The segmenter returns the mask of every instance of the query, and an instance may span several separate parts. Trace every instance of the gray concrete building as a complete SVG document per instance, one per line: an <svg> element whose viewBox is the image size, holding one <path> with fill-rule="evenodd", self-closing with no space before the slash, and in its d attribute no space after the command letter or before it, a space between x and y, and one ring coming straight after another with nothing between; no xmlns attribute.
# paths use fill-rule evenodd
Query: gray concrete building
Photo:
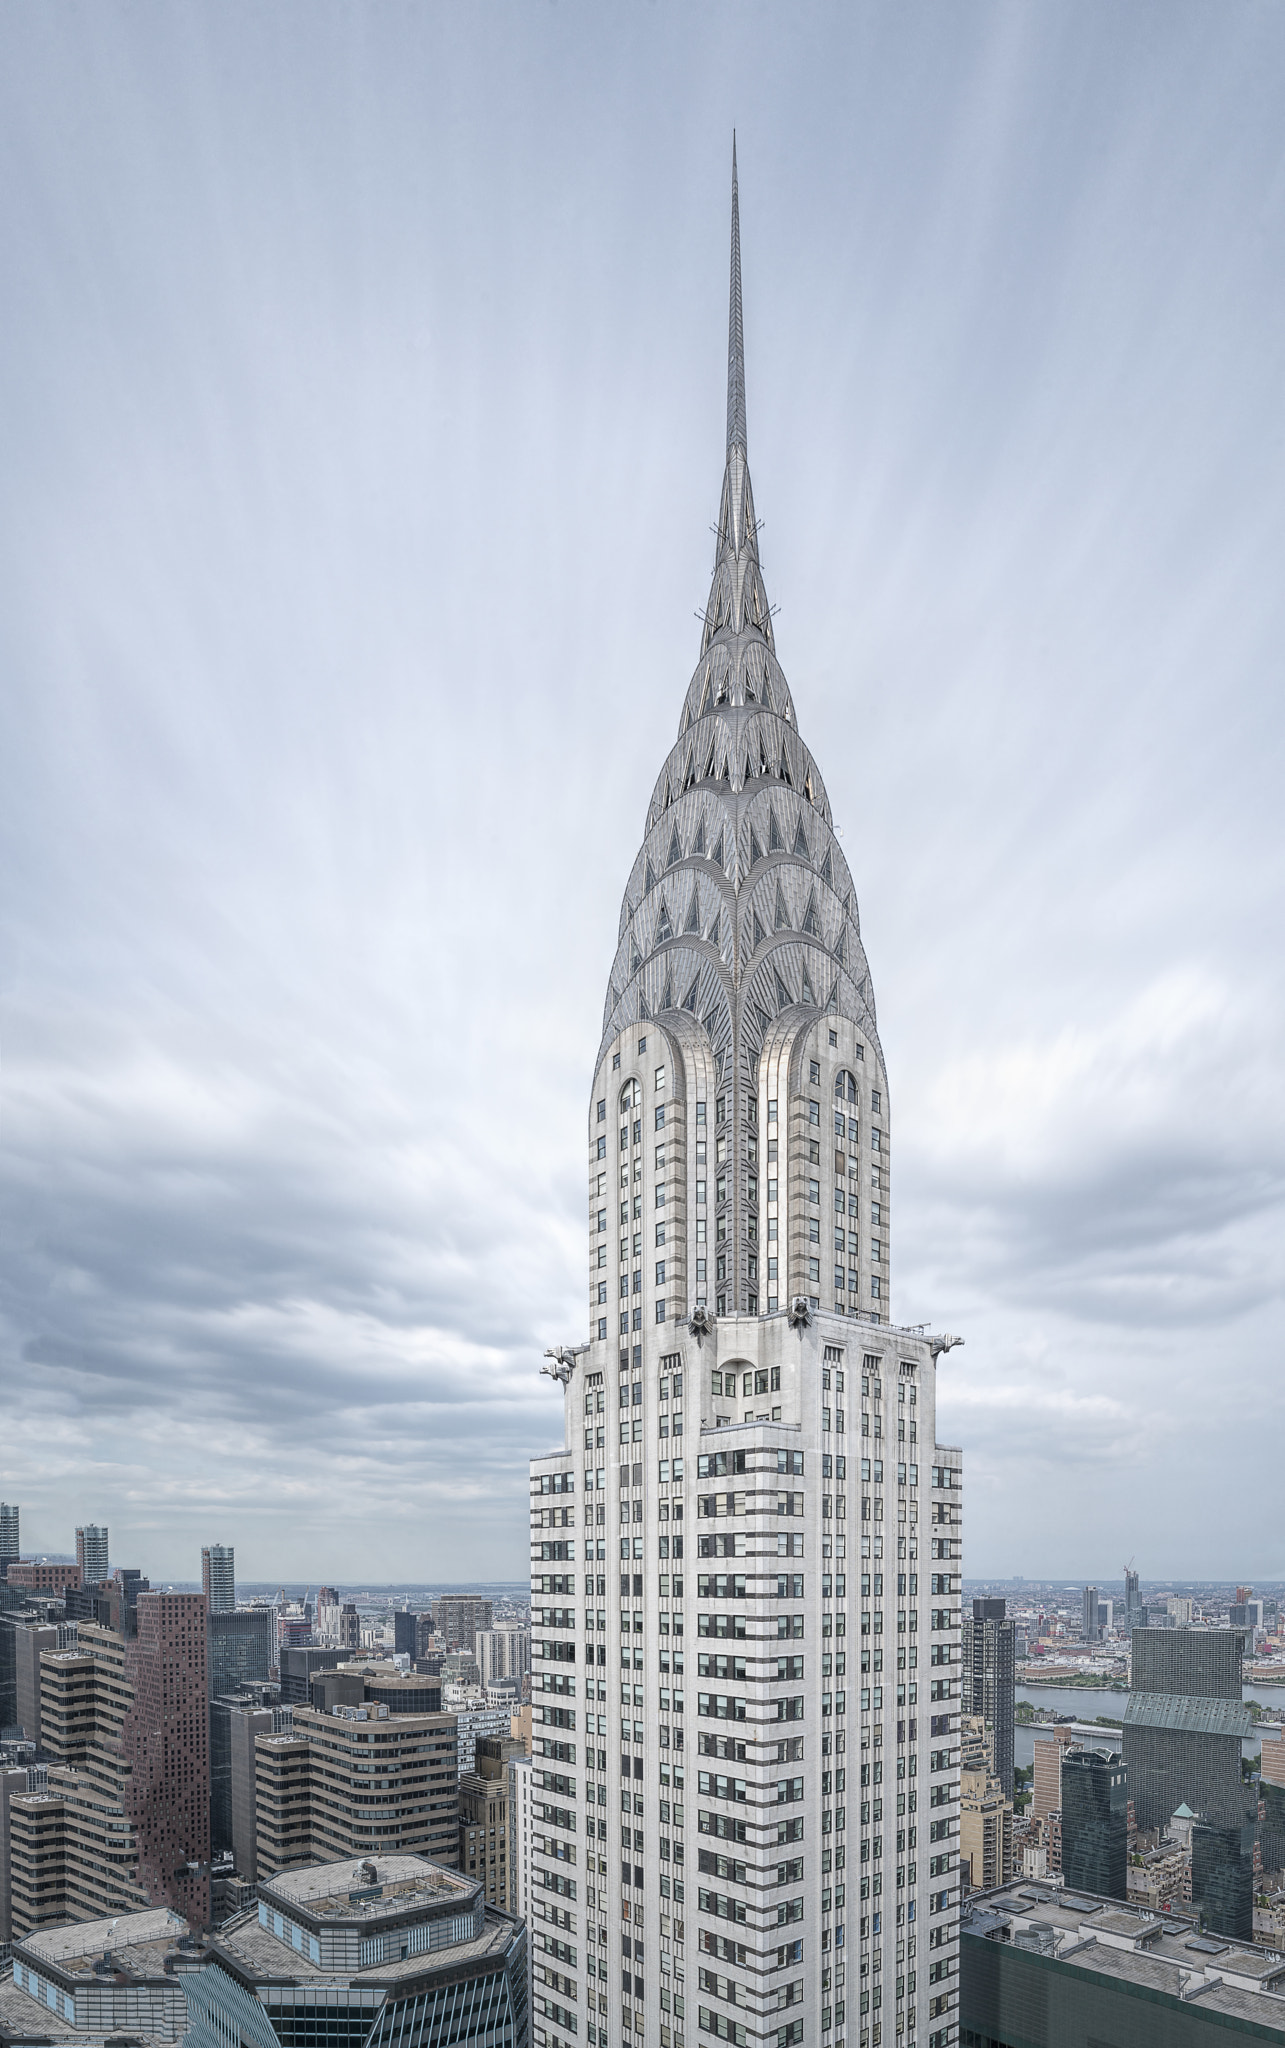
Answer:
<svg viewBox="0 0 1285 2048"><path fill-rule="evenodd" d="M18 1505L0 1502L0 1579L4 1578L9 1562L18 1562L21 1556L20 1537L20 1510Z"/></svg>
<svg viewBox="0 0 1285 2048"><path fill-rule="evenodd" d="M534 2021L549 2048L574 2040L577 2009L590 2045L629 2037L641 2048L709 2037L793 2044L954 2043L958 1902L961 1454L936 1443L937 1362L955 1340L892 1323L890 1094L850 871L776 651L747 461L738 199L734 164L726 451L713 576L696 665L624 895L587 1118L589 1342L558 1349L551 1369L564 1391L562 1446L531 1462L532 1770L529 1872L518 1874L533 1939Z"/></svg>

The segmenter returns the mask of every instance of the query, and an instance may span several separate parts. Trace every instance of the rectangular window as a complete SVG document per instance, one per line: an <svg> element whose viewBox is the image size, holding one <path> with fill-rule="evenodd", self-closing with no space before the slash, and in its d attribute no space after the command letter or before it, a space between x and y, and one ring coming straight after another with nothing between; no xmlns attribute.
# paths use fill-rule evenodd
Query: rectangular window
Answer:
<svg viewBox="0 0 1285 2048"><path fill-rule="evenodd" d="M777 1109L778 1107L776 1099L769 1099L767 1109L767 1114L768 1122L772 1123L777 1121Z"/></svg>
<svg viewBox="0 0 1285 2048"><path fill-rule="evenodd" d="M605 1122L606 1116L606 1101L604 1099L597 1102L597 1122Z"/></svg>
<svg viewBox="0 0 1285 2048"><path fill-rule="evenodd" d="M809 1125L820 1126L820 1103L813 1098L809 1103Z"/></svg>
<svg viewBox="0 0 1285 2048"><path fill-rule="evenodd" d="M597 1139L597 1159L604 1159L606 1155L606 1139L604 1134Z"/></svg>
<svg viewBox="0 0 1285 2048"><path fill-rule="evenodd" d="M663 1129L665 1124L665 1105L661 1104L655 1108L655 1130Z"/></svg>
<svg viewBox="0 0 1285 2048"><path fill-rule="evenodd" d="M664 1301L659 1301L656 1305L656 1310L655 1319L658 1324L665 1322L666 1316L666 1305Z"/></svg>
<svg viewBox="0 0 1285 2048"><path fill-rule="evenodd" d="M656 1261L655 1272L655 1284L659 1287L665 1285L665 1260Z"/></svg>
<svg viewBox="0 0 1285 2048"><path fill-rule="evenodd" d="M656 1090L660 1091L664 1089L666 1084L666 1070L664 1066L656 1068L654 1077Z"/></svg>
<svg viewBox="0 0 1285 2048"><path fill-rule="evenodd" d="M873 1088L871 1098L872 1111L876 1114L881 1113L881 1092Z"/></svg>

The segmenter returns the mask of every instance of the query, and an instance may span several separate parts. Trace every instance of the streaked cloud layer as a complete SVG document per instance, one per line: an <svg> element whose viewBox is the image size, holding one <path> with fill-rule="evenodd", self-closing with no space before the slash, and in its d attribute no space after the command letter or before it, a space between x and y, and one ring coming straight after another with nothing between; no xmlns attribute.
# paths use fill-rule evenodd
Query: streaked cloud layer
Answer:
<svg viewBox="0 0 1285 2048"><path fill-rule="evenodd" d="M944 1431L968 1450L968 1570L1110 1575L1135 1551L1145 1574L1285 1576L1278 1516L1285 1166L1281 785L1285 20L1270 6L467 9L9 7L0 13L0 510L0 1482L35 1547L69 1549L77 1520L107 1519L115 1558L191 1578L203 1540L234 1540L247 1577L522 1576L525 1458L560 1426L539 1353L583 1328L582 1117L622 888L694 660L721 466L728 142L740 133L751 457L780 652L857 878L895 1096L895 1312L966 1332L945 1368Z"/></svg>

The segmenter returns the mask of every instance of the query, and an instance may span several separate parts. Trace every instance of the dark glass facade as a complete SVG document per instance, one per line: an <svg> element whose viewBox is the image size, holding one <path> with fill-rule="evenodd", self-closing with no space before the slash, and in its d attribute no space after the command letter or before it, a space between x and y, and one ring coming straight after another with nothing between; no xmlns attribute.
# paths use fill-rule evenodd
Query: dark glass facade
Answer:
<svg viewBox="0 0 1285 2048"><path fill-rule="evenodd" d="M1132 1633L1131 1690L1140 1693L1165 1694L1190 1698L1241 1700L1243 1635L1236 1630L1137 1628Z"/></svg>
<svg viewBox="0 0 1285 2048"><path fill-rule="evenodd" d="M1240 1779L1241 1739L1250 1729L1250 1718L1241 1701L1242 1635L1234 1630L1138 1628L1132 1633L1132 1684L1124 1719L1123 1752L1139 1829L1164 1828L1181 1804L1215 1827L1242 1826L1252 1803Z"/></svg>
<svg viewBox="0 0 1285 2048"><path fill-rule="evenodd" d="M1198 1824L1192 1829L1192 1899L1206 1931L1251 1941L1253 1930L1253 1826L1220 1828Z"/></svg>
<svg viewBox="0 0 1285 2048"><path fill-rule="evenodd" d="M275 1618L273 1609L265 1607L211 1612L207 1615L210 1656L210 1697L215 1698L235 1692L248 1683L267 1681L276 1659Z"/></svg>
<svg viewBox="0 0 1285 2048"><path fill-rule="evenodd" d="M1285 2042L1285 2024L1278 2033L1272 2027L1276 2001L1264 2000L1263 2024L1237 2026L1226 2013L1143 1982L1135 1983L1059 1960L1033 1946L980 1937L964 1929L960 1944L960 2048L1223 2048L1237 2033L1255 2040ZM1178 1971L1169 1973L1177 1986Z"/></svg>
<svg viewBox="0 0 1285 2048"><path fill-rule="evenodd" d="M994 1769L1008 1798L1013 1796L1015 1701L1015 1632L1013 1622L1006 1618L1006 1602L1001 1598L976 1599L972 1603L972 1617L964 1620L962 1638L962 1686L960 1706L962 1713L982 1717L994 1735Z"/></svg>
<svg viewBox="0 0 1285 2048"><path fill-rule="evenodd" d="M1124 1900L1127 1896L1127 1774L1119 1753L1071 1749L1062 1759L1061 1776L1062 1821L1061 1830L1063 1875L1067 1888Z"/></svg>
<svg viewBox="0 0 1285 2048"><path fill-rule="evenodd" d="M317 1672L334 1668L350 1654L346 1649L303 1646L288 1646L281 1649L279 1666L282 1705L309 1706L311 1680Z"/></svg>

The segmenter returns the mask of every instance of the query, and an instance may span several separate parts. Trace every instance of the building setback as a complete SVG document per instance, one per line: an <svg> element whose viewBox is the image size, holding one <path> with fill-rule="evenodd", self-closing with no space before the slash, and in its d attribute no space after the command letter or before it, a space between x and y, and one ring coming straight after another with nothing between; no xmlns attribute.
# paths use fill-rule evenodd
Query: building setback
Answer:
<svg viewBox="0 0 1285 2048"><path fill-rule="evenodd" d="M380 1854L261 1880L258 1906L222 1925L206 1950L206 1965L178 1976L191 2019L184 2048L324 2048L324 2044L365 2043L367 2048L440 2048L440 2044L478 2044L478 2048L527 2048L529 2036L525 1929L512 1917L488 1907L477 1884L417 1857Z"/></svg>
<svg viewBox="0 0 1285 2048"><path fill-rule="evenodd" d="M261 1876L311 1860L325 1862L361 1854L425 1854L438 1863L453 1865L458 1855L458 1788L455 1716L448 1714L391 1714L385 1705L339 1706L327 1715L310 1708L294 1708L291 1731L255 1737L257 1866Z"/></svg>
<svg viewBox="0 0 1285 2048"><path fill-rule="evenodd" d="M714 570L697 665L625 892L588 1112L589 1342L554 1360L564 1391L564 1448L531 1463L533 1759L528 1873L536 2026L547 2048L612 2048L627 2035L641 2048L706 2038L816 2044L952 2044L958 1897L961 1457L935 1437L936 1362L953 1341L891 1325L889 1092L851 876L775 650L747 461L738 203L734 163L726 457Z"/></svg>

